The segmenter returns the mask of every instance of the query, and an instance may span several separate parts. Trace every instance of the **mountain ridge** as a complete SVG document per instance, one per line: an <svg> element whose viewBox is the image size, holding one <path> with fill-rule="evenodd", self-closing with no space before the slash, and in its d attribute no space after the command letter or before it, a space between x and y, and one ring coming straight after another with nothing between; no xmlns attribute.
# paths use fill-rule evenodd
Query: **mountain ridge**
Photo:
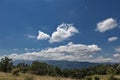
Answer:
<svg viewBox="0 0 120 80"><path fill-rule="evenodd" d="M44 62L51 65L56 66L57 66L63 69L67 68L70 69L81 68L85 68L95 66L102 64L114 64L109 62L110 63L106 62L107 63L101 63L89 62L85 61L85 62L71 61L63 60L43 60L45 61L41 60L34 60L37 61ZM33 61L29 60L14 60L13 63L15 65L19 63L23 63L24 62L28 64L32 64Z"/></svg>

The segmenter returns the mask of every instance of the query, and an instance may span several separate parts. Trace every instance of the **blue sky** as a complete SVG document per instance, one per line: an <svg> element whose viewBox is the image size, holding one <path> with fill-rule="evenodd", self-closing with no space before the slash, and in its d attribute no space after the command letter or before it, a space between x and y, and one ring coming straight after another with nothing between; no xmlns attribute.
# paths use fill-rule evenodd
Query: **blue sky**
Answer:
<svg viewBox="0 0 120 80"><path fill-rule="evenodd" d="M106 62L110 61L115 62L119 62L120 60L120 29L119 25L120 21L120 8L119 10L120 4L119 6L120 2L119 0L0 0L0 55L1 57L6 56L12 57L14 59L25 59L32 60L36 59L51 60L67 60L74 61L72 60L79 61L88 61L95 62L93 61ZM24 58L22 57L25 56Z"/></svg>

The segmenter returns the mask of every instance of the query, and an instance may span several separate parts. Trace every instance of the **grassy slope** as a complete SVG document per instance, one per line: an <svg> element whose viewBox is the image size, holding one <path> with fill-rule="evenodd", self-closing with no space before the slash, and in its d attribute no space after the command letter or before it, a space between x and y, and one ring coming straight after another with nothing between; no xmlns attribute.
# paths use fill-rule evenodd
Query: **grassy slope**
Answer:
<svg viewBox="0 0 120 80"><path fill-rule="evenodd" d="M91 76L88 76L85 78L90 77L94 80L96 80L94 78L96 77L94 76L99 77L100 80L109 80L107 79L111 76L109 75L95 75ZM120 75L115 75L114 77L118 80L120 80ZM81 79L84 80L88 80L86 79Z"/></svg>
<svg viewBox="0 0 120 80"><path fill-rule="evenodd" d="M76 80L74 79L66 78L56 77L42 76L38 76L30 74L20 74L19 76L15 76L10 73L6 73L0 72L0 80Z"/></svg>
<svg viewBox="0 0 120 80"><path fill-rule="evenodd" d="M57 77L43 76L39 76L26 73L28 74L20 74L19 76L15 76L10 73L6 73L0 72L0 80L75 80L77 79L65 78ZM106 75L94 75L97 76L101 79L99 80L108 80L108 77L110 76ZM114 76L120 79L120 76L116 75L118 76ZM93 76L88 76L91 77L95 77ZM83 80L87 80L85 79L80 79ZM80 80L79 78L78 80Z"/></svg>

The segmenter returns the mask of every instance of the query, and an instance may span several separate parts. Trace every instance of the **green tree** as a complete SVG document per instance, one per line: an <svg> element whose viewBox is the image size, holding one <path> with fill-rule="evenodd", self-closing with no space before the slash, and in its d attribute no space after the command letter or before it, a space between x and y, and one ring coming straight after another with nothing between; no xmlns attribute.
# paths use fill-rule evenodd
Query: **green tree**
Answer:
<svg viewBox="0 0 120 80"><path fill-rule="evenodd" d="M30 72L34 74L40 75L44 75L48 74L48 69L49 65L43 62L34 61L31 65L30 68Z"/></svg>
<svg viewBox="0 0 120 80"><path fill-rule="evenodd" d="M30 65L29 65L24 62L22 63L18 63L16 67L19 68L21 69L19 70L23 73L26 73L29 69Z"/></svg>
<svg viewBox="0 0 120 80"><path fill-rule="evenodd" d="M12 70L13 64L12 59L8 58L9 57L5 57L1 59L0 66L0 70L4 72L10 72Z"/></svg>

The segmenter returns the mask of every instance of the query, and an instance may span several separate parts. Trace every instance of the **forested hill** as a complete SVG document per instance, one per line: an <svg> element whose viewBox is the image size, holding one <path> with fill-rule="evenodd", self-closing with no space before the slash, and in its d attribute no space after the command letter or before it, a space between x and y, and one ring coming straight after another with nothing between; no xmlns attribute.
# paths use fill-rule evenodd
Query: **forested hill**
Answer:
<svg viewBox="0 0 120 80"><path fill-rule="evenodd" d="M62 68L62 69L67 68L71 69L78 68L85 68L98 65L101 63L95 63L85 62L71 61L64 61L66 60L60 61L49 60L45 62L47 63L54 66L58 66Z"/></svg>
<svg viewBox="0 0 120 80"><path fill-rule="evenodd" d="M102 64L114 64L112 63L100 63L86 62L81 62L75 61L71 61L61 60L63 61L49 60L45 61L37 60L41 62L46 62L48 64L55 66L57 66L63 69L68 68L69 69L82 68L87 68L92 66L96 66ZM26 60L17 60L13 61L14 64L18 64L19 63L24 62L28 64L30 64L34 61Z"/></svg>

